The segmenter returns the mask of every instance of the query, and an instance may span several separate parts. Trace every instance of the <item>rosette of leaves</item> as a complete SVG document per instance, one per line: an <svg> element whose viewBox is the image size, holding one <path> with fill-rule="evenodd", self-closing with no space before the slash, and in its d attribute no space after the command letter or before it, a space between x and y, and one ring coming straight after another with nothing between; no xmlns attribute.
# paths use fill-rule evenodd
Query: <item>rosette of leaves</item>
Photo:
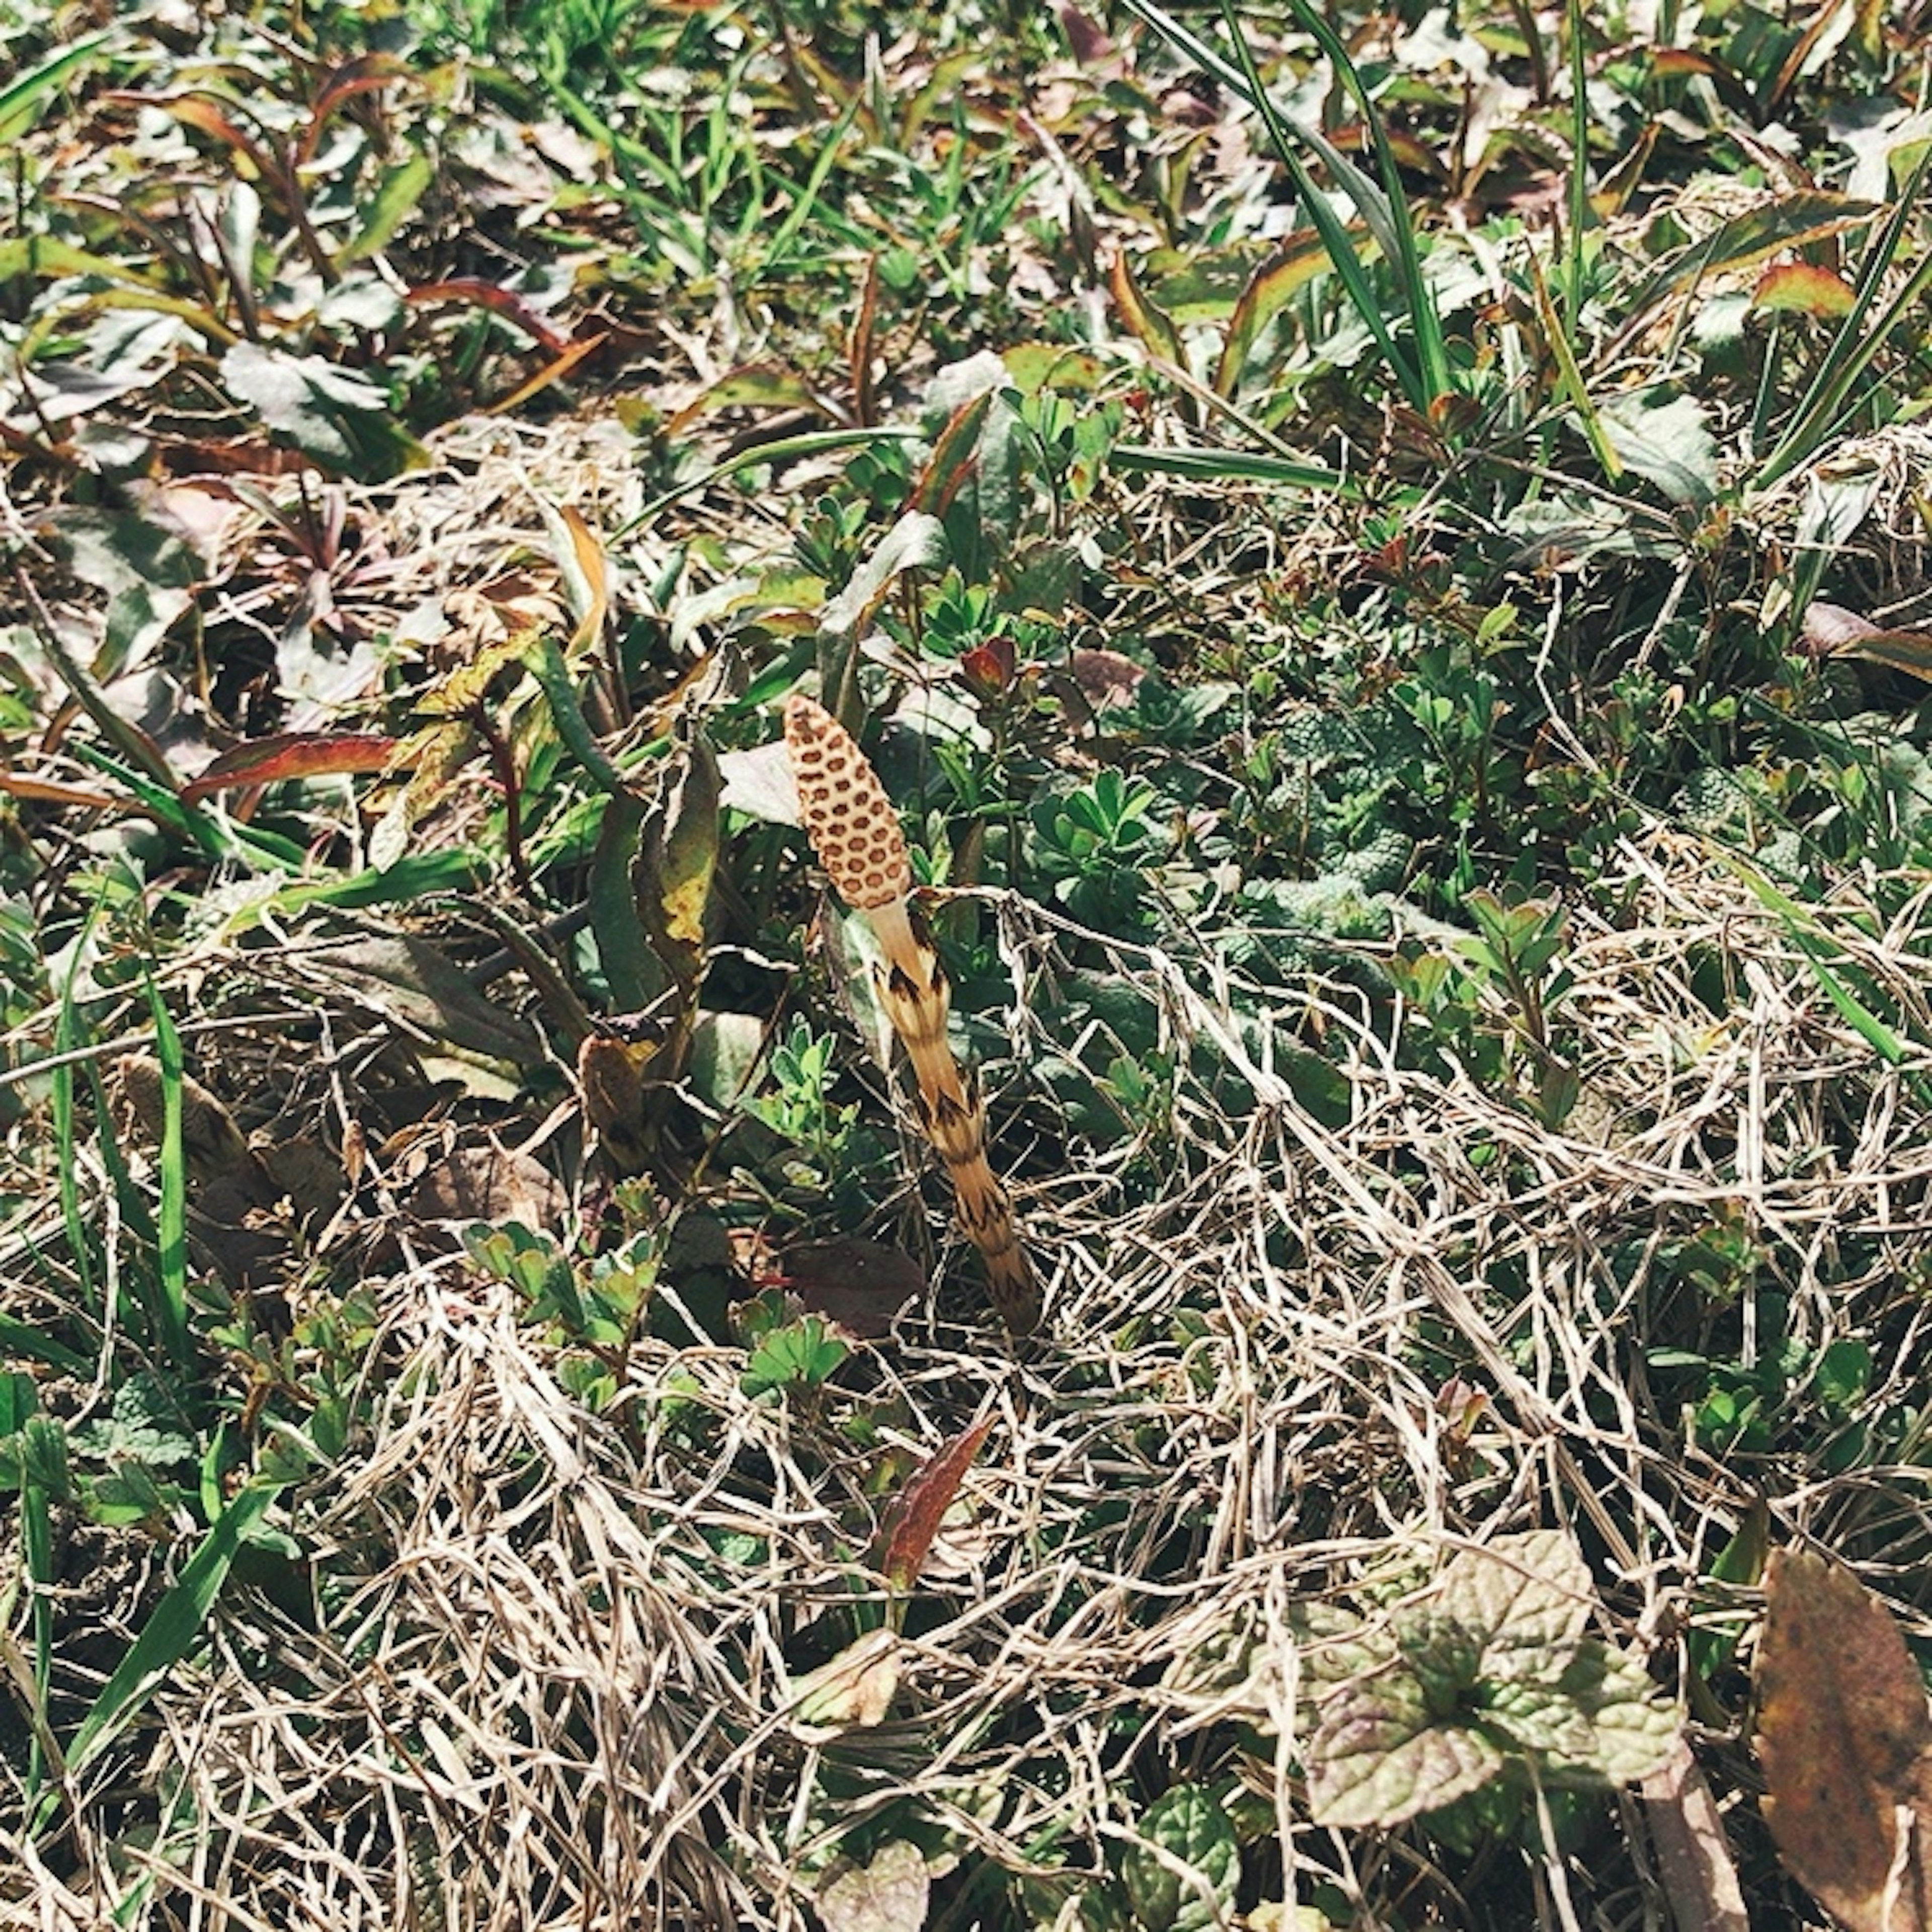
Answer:
<svg viewBox="0 0 1932 1932"><path fill-rule="evenodd" d="M1316 1694L1315 1726L1306 1758L1311 1810L1318 1824L1384 1828L1448 1807L1498 1782L1531 1773L1545 1787L1607 1787L1642 1779L1665 1762L1679 1728L1676 1709L1658 1696L1638 1658L1584 1632L1597 1600L1588 1568L1567 1532L1540 1531L1504 1536L1454 1555L1426 1593L1397 1606L1348 1648L1348 1678Z"/></svg>

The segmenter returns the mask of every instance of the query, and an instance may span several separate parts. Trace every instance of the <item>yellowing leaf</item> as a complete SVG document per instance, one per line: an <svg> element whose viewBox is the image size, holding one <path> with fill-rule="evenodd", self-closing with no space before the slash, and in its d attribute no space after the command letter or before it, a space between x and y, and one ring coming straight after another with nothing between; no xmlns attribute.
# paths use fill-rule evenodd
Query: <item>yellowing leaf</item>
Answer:
<svg viewBox="0 0 1932 1932"><path fill-rule="evenodd" d="M791 1714L794 1729L806 1742L825 1742L848 1727L876 1726L885 1719L897 1687L898 1637L888 1628L871 1630L828 1663L795 1683Z"/></svg>
<svg viewBox="0 0 1932 1932"><path fill-rule="evenodd" d="M1778 1550L1766 1569L1766 1619L1756 1658L1760 1755L1766 1780L1766 1815L1784 1864L1850 1932L1926 1932L1932 1925L1932 1870L1923 1847L1932 1790L1932 1724L1923 1682L1892 1616L1844 1566L1807 1551Z"/></svg>
<svg viewBox="0 0 1932 1932"><path fill-rule="evenodd" d="M1831 270L1807 262L1790 261L1768 268L1759 279L1750 299L1753 308L1776 312L1796 312L1822 316L1841 316L1850 313L1856 298L1852 287Z"/></svg>

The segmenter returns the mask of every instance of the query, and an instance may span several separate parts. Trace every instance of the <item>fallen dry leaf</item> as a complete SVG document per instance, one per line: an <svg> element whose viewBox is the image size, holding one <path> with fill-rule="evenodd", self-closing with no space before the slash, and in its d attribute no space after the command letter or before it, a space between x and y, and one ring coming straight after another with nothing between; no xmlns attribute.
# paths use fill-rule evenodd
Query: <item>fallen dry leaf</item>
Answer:
<svg viewBox="0 0 1932 1932"><path fill-rule="evenodd" d="M1767 1616L1756 1658L1760 1754L1767 1783L1765 1813L1784 1864L1850 1932L1928 1932L1932 1927L1932 1874L1924 1849L1932 1724L1923 1682L1892 1616L1843 1565L1810 1552L1783 1550L1772 1553L1766 1572Z"/></svg>
<svg viewBox="0 0 1932 1932"><path fill-rule="evenodd" d="M898 1312L926 1290L926 1276L917 1262L899 1250L854 1236L794 1244L784 1250L778 1263L779 1283L795 1296L804 1310L823 1315L861 1340L873 1340L888 1334Z"/></svg>

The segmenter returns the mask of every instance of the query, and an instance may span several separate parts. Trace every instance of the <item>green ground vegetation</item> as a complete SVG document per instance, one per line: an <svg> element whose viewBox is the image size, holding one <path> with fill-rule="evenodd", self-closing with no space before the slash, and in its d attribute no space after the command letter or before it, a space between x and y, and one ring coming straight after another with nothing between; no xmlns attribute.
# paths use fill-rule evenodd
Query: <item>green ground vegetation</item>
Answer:
<svg viewBox="0 0 1932 1932"><path fill-rule="evenodd" d="M0 1918L41 1925L1415 1928L1820 1924L1762 1822L1748 1676L1766 1550L1816 1543L1928 1628L1932 1020L1930 14L1868 0L1225 4L462 0L70 8L0 4ZM856 730L892 795L1048 1303L1036 1337L1001 1334L906 1106L858 926L829 895L797 826L778 720L803 688Z"/></svg>

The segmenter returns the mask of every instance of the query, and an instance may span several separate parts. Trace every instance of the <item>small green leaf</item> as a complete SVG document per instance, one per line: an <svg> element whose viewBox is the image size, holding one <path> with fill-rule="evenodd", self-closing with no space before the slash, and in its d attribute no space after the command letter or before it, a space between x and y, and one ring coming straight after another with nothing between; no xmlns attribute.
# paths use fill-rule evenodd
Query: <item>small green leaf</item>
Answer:
<svg viewBox="0 0 1932 1932"><path fill-rule="evenodd" d="M1122 1858L1122 1878L1136 1922L1148 1932L1194 1932L1222 1923L1233 1906L1240 1874L1240 1850L1234 1829L1220 1801L1210 1790L1192 1784L1171 1787L1150 1809L1140 1822L1140 1835L1147 1843L1130 1844ZM1168 1861L1176 1862L1192 1876L1185 1876ZM1169 1855L1164 1861L1152 1847Z"/></svg>
<svg viewBox="0 0 1932 1932"><path fill-rule="evenodd" d="M1609 440L1624 466L1650 482L1676 502L1696 506L1708 502L1718 488L1717 448L1703 406L1689 394L1668 397L1658 388L1619 395L1604 404L1600 414Z"/></svg>
<svg viewBox="0 0 1932 1932"><path fill-rule="evenodd" d="M798 1322L770 1332L753 1351L740 1384L746 1394L754 1396L788 1388L808 1389L823 1385L850 1352L848 1344L831 1334L821 1318L808 1315Z"/></svg>
<svg viewBox="0 0 1932 1932"><path fill-rule="evenodd" d="M73 1446L77 1455L104 1460L126 1458L160 1469L195 1460L199 1452L193 1437L184 1427L178 1406L159 1377L143 1372L129 1377L116 1391L110 1415L74 1432Z"/></svg>
<svg viewBox="0 0 1932 1932"><path fill-rule="evenodd" d="M396 422L388 391L364 375L339 368L317 356L297 356L249 342L236 344L224 354L220 365L221 381L231 394L253 408L265 425L333 471L367 481L384 480L428 460L420 444Z"/></svg>
<svg viewBox="0 0 1932 1932"><path fill-rule="evenodd" d="M1616 1784L1639 1780L1660 1768L1668 1758L1679 1727L1676 1711L1658 1696L1640 1661L1593 1638L1582 1641L1558 1676L1538 1678L1528 1676L1493 1689L1485 1700L1489 1720L1537 1762L1540 1772L1553 1780Z"/></svg>

